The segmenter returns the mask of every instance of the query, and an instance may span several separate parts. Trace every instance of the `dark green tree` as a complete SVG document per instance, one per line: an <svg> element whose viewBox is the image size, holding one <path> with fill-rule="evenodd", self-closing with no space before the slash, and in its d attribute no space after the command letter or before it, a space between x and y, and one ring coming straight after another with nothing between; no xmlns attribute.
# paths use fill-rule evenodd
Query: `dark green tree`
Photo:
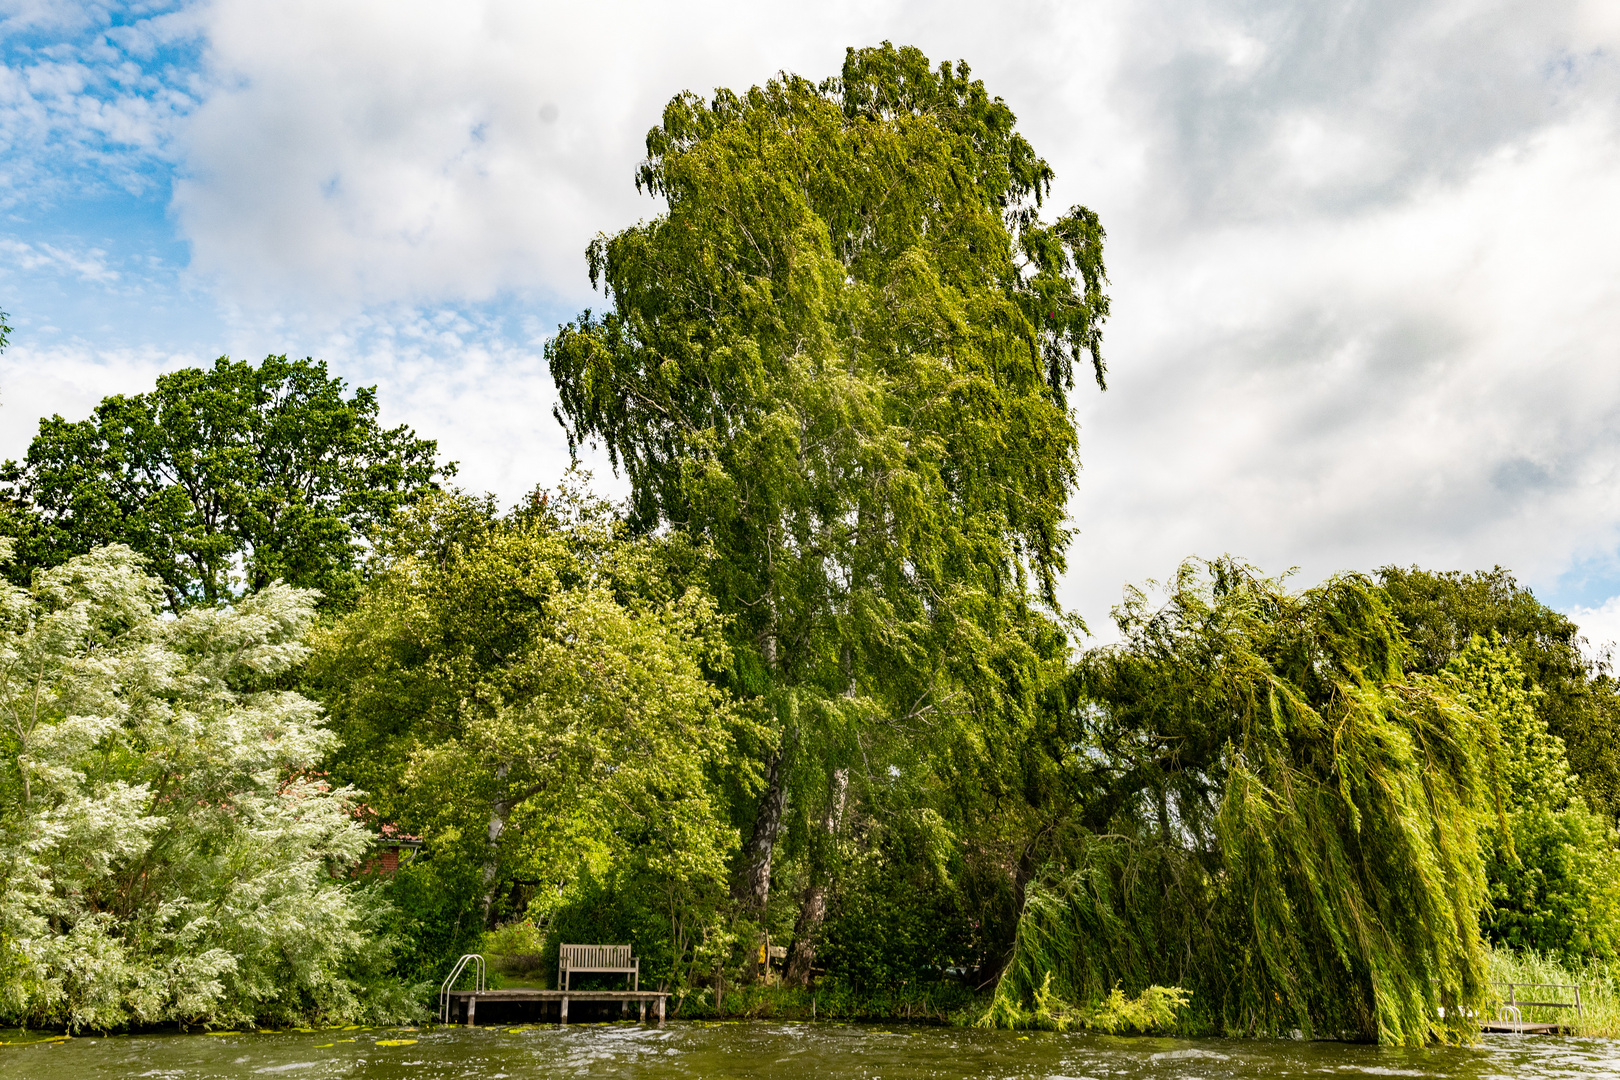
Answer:
<svg viewBox="0 0 1620 1080"><path fill-rule="evenodd" d="M683 529L715 552L709 586L731 625L737 689L770 700L782 739L763 763L769 781L751 816L737 892L746 910L765 918L775 847L794 788L800 814L837 829L863 730L922 733L1017 696L1035 655L1027 643L1032 597L1054 606L1054 583L1065 562L1067 500L1078 470L1076 429L1068 401L1076 365L1088 365L1102 386L1101 327L1108 313L1099 219L1078 205L1047 224L1037 216L1054 174L1015 127L1015 114L962 64L933 67L919 50L884 46L848 51L841 76L816 83L787 73L747 92L676 96L649 137L637 187L665 200L667 212L588 247L589 272L613 306L564 326L546 350L570 442L602 444L630 481L634 525ZM820 869L812 866L796 935L806 944L816 933Z"/></svg>
<svg viewBox="0 0 1620 1080"><path fill-rule="evenodd" d="M164 584L168 603L176 612L191 604L216 604L276 579L321 591L325 609L343 609L353 602L359 582L359 561L367 536L400 506L435 488L455 467L436 461L436 442L417 438L408 427L382 428L375 386L348 392L343 380L328 375L325 363L274 356L257 365L222 357L210 369L190 368L162 375L151 393L107 397L87 420L72 422L56 416L43 420L23 463L6 462L1 496L18 510L19 557L28 569L54 565L104 544L124 543L146 558Z"/></svg>
<svg viewBox="0 0 1620 1080"><path fill-rule="evenodd" d="M1408 662L1413 670L1431 674L1440 672L1478 636L1490 641L1495 635L1515 656L1526 680L1540 691L1533 699L1535 711L1551 734L1563 740L1570 764L1591 807L1611 824L1620 823L1620 688L1607 666L1583 656L1579 627L1564 615L1546 606L1501 567L1479 572L1440 572L1389 566L1379 571L1379 580L1414 649Z"/></svg>
<svg viewBox="0 0 1620 1080"><path fill-rule="evenodd" d="M1021 907L1016 946L989 1019L1016 1022L1026 1003L1095 1002L1119 983L1128 995L1158 984L1191 990L1190 1028L1241 1034L1304 1033L1399 1043L1472 1037L1471 1022L1458 1009L1482 1007L1488 972L1478 924L1486 889L1479 835L1488 818L1497 735L1445 681L1402 669L1409 648L1381 590L1365 576L1345 575L1298 594L1233 560L1184 564L1160 605L1134 590L1115 614L1124 640L1081 657L1041 739L1050 761L1044 776L1025 785L1045 819L1031 831L1035 870Z"/></svg>

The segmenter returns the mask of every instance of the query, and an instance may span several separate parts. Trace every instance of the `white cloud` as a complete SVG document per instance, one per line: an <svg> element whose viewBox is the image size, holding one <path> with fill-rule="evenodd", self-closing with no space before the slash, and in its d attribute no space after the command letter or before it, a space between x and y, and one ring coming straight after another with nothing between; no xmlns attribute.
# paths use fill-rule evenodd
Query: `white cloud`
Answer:
<svg viewBox="0 0 1620 1080"><path fill-rule="evenodd" d="M14 239L0 238L0 253L14 269L29 272L42 269L71 273L83 281L99 283L110 283L119 280L120 274L107 265L107 253L98 247L73 252L47 243L33 245Z"/></svg>
<svg viewBox="0 0 1620 1080"><path fill-rule="evenodd" d="M1266 223L1212 230L1149 254L1150 264L1118 290L1119 304L1138 308L1115 347L1134 361L1118 365L1112 392L1083 404L1088 465L1079 517L1085 527L1076 562L1164 574L1184 553L1238 552L1273 570L1301 563L1309 576L1394 562L1469 569L1501 563L1546 583L1576 558L1612 557L1620 513L1620 484L1613 464L1620 453L1620 348L1610 335L1620 298L1620 209L1609 195L1620 172L1620 127L1612 114L1588 112L1491 157L1460 183L1433 184L1401 203L1351 215L1306 219L1285 230ZM1073 583L1083 610L1104 611L1118 584L1081 573Z"/></svg>
<svg viewBox="0 0 1620 1080"><path fill-rule="evenodd" d="M1602 657L1607 652L1612 658L1615 651L1620 651L1620 595L1609 599L1597 607L1574 607L1565 614L1580 627L1582 635L1587 639L1587 654L1594 658Z"/></svg>
<svg viewBox="0 0 1620 1080"><path fill-rule="evenodd" d="M104 397L119 393L133 393L151 389L160 373L194 364L196 357L163 353L152 348L103 352L77 344L45 349L15 344L0 356L0 459L21 460L38 428L38 418L60 415L74 421L85 418Z"/></svg>
<svg viewBox="0 0 1620 1080"><path fill-rule="evenodd" d="M1164 575L1182 555L1239 552L1274 570L1300 563L1307 577L1390 562L1473 569L1503 563L1543 590L1577 561L1620 583L1619 365L1612 327L1620 296L1620 25L1612 2L1377 1L1353 5L1222 2L812 5L440 3L421 0L221 0L169 17L206 40L207 79L162 83L197 108L149 89L122 119L69 89L73 70L40 70L66 89L24 91L0 78L0 123L50 125L78 101L78 129L157 148L180 161L174 208L200 280L214 283L231 328L219 351L316 353L354 382L382 382L384 408L442 441L469 483L512 497L561 468L539 333L481 324L479 304L553 312L589 304L581 251L591 235L657 212L630 184L645 133L675 91L756 84L783 67L814 77L837 72L845 44L916 43L936 59L967 57L1060 174L1053 201L1093 205L1109 229L1115 315L1106 335L1112 390L1077 392L1085 459L1067 598L1098 627L1123 582ZM84 362L145 377L151 365L139 351ZM20 407L8 354L5 408ZM133 36L119 45L131 57L153 49Z"/></svg>
<svg viewBox="0 0 1620 1080"><path fill-rule="evenodd" d="M193 12L158 1L118 12L122 25L110 26L114 9L125 6L106 3L71 4L0 1L0 41L6 44L6 63L0 73L0 207L40 206L109 189L142 194L154 189L153 170L164 170L175 123L193 106L202 89L175 63L154 62L147 67L136 60L153 60L156 48L193 41L198 31Z"/></svg>
<svg viewBox="0 0 1620 1080"><path fill-rule="evenodd" d="M583 248L591 236L658 210L630 184L644 136L671 95L684 88L764 80L781 64L835 70L842 53L823 33L799 33L841 15L838 3L795 17L754 5L708 5L351 2L312 0L272 5L226 1L211 8L209 57L217 80L227 85L189 119L187 178L177 189L176 208L196 248L196 267L225 281L233 295L277 302L289 294L328 310L351 310L357 303L443 299L484 300L506 289L581 296Z"/></svg>

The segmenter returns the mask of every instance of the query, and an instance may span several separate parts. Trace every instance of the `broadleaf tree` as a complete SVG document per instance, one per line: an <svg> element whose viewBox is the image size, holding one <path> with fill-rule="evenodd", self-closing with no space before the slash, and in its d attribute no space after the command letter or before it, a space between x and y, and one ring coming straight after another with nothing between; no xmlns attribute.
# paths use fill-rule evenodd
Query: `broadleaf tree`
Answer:
<svg viewBox="0 0 1620 1080"><path fill-rule="evenodd" d="M677 539L631 537L603 503L564 490L503 516L486 500L453 493L432 496L399 515L375 554L379 564L354 611L319 633L309 681L327 701L346 746L331 764L335 776L373 791L372 810L423 839L431 871L448 882L462 866L459 916L477 930L525 910L523 881L551 880L564 894L588 854L611 849L622 862L635 858L672 899L668 926L701 917L677 909L687 896L724 890L726 865L738 841L709 776L735 770L735 741L754 724L705 674L728 659L719 619L703 589L682 584L686 547ZM668 978L681 957L665 955L656 974Z"/></svg>
<svg viewBox="0 0 1620 1080"><path fill-rule="evenodd" d="M364 540L395 511L455 472L436 460L436 444L401 426L386 430L379 422L375 386L352 392L320 362L272 356L257 364L220 357L210 369L190 368L162 375L151 393L108 396L85 421L45 418L22 463L6 462L4 493L19 531L19 568L24 574L110 543L124 543L148 559L172 609L222 602L278 579L323 593L323 607L342 609L355 598Z"/></svg>
<svg viewBox="0 0 1620 1080"><path fill-rule="evenodd" d="M1407 663L1413 670L1437 674L1466 649L1474 636L1496 639L1514 654L1523 677L1538 690L1531 705L1552 736L1560 738L1587 802L1612 826L1620 823L1620 685L1605 659L1585 656L1579 627L1569 618L1545 605L1501 567L1468 573L1387 566L1379 571L1380 582L1414 646Z"/></svg>
<svg viewBox="0 0 1620 1080"><path fill-rule="evenodd" d="M779 737L760 763L768 780L751 815L736 891L746 913L767 920L773 856L792 789L801 792L797 811L836 829L863 731L935 722L995 700L1008 676L1002 665L1034 662L1022 640L1040 602L1051 607L1069 533L1065 516L1078 465L1076 427L1068 399L1079 366L1102 384L1101 328L1108 313L1099 219L1079 205L1045 223L1039 215L1054 172L1015 127L1015 114L962 64L933 66L919 50L885 45L848 51L841 75L818 83L787 73L747 92L675 96L649 135L637 187L665 201L665 213L588 246L589 275L612 305L562 327L546 350L571 444L601 444L630 481L633 522L642 529L681 529L713 551L708 584L731 626L734 687L769 700ZM798 920L799 975L819 920L814 866Z"/></svg>

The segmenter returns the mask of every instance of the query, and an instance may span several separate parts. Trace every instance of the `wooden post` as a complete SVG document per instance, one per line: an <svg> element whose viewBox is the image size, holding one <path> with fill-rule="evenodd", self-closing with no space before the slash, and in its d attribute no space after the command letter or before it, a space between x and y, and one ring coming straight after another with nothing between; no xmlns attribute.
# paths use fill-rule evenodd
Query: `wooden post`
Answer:
<svg viewBox="0 0 1620 1080"><path fill-rule="evenodd" d="M646 1019L646 999L640 999L638 1003L639 1007L639 1022L645 1023Z"/></svg>
<svg viewBox="0 0 1620 1080"><path fill-rule="evenodd" d="M467 999L466 1026L471 1027L475 1026L476 994L470 994Z"/></svg>
<svg viewBox="0 0 1620 1080"><path fill-rule="evenodd" d="M568 1022L569 999L566 995L561 998L560 1009L560 1024L565 1026Z"/></svg>
<svg viewBox="0 0 1620 1080"><path fill-rule="evenodd" d="M665 999L662 995L657 998L657 1025L662 1026L665 1019Z"/></svg>

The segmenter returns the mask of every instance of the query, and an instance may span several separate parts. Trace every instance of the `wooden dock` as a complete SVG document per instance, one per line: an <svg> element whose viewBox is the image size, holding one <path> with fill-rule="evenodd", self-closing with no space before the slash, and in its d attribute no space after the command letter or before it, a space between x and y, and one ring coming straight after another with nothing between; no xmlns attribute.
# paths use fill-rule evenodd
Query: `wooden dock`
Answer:
<svg viewBox="0 0 1620 1080"><path fill-rule="evenodd" d="M450 990L445 993L448 999L447 1022L476 1026L478 1003L501 1004L540 1003L543 1013L550 1011L549 1006L556 1003L558 1022L564 1025L568 1024L570 1003L619 1003L621 1014L627 1014L632 1004L637 1007L638 1019L645 1022L651 1005L654 1022L661 1025L665 1020L667 993L633 990L617 991L571 990L515 989Z"/></svg>
<svg viewBox="0 0 1620 1080"><path fill-rule="evenodd" d="M1508 1020L1493 1020L1482 1023L1481 1028L1482 1033L1501 1033L1523 1035L1531 1034L1554 1035L1570 1034L1571 1030L1568 1024L1523 1022Z"/></svg>

